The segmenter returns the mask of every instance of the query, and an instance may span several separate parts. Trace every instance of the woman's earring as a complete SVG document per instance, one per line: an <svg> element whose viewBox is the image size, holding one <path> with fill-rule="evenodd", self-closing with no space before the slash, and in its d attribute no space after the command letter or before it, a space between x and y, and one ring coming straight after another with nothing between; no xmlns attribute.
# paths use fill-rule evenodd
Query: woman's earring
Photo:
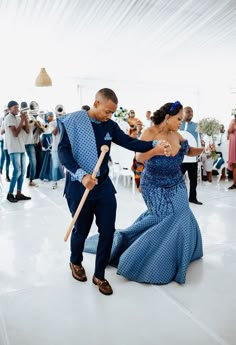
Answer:
<svg viewBox="0 0 236 345"><path fill-rule="evenodd" d="M168 120L166 120L166 124L168 124Z"/></svg>

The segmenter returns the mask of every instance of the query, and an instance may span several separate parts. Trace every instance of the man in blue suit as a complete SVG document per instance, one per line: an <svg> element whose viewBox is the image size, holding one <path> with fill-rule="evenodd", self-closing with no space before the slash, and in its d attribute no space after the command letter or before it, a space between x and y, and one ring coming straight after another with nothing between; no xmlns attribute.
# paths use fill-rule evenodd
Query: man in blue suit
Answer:
<svg viewBox="0 0 236 345"><path fill-rule="evenodd" d="M87 279L84 267L82 265L84 244L90 230L95 215L98 228L99 237L93 283L99 287L99 291L106 295L111 295L113 291L109 283L105 278L105 268L109 260L115 228L116 206L115 189L108 175L109 171L108 167L109 151L105 156L96 180L91 176L99 155L101 146L105 144L110 147L112 141L117 144L132 151L143 152L153 149L152 142L146 142L134 139L125 134L119 127L118 124L111 120L111 116L117 110L118 99L114 92L110 89L105 88L97 92L94 104L88 111L82 110L60 117L58 120L59 129L61 133L60 140L58 147L58 152L61 163L67 169L65 189L65 194L71 214L74 215L86 187L90 192L76 223L73 230L71 238L71 250L70 267L72 272L72 276L79 281L86 281Z"/></svg>

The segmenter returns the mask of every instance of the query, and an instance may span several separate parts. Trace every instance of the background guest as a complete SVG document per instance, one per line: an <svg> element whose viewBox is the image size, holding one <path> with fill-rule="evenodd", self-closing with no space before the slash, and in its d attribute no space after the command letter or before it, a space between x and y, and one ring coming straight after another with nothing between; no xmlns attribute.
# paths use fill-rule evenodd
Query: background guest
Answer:
<svg viewBox="0 0 236 345"><path fill-rule="evenodd" d="M151 112L149 109L146 113L146 118L144 122L144 129L151 127L152 123L151 116Z"/></svg>
<svg viewBox="0 0 236 345"><path fill-rule="evenodd" d="M51 150L52 164L52 176L53 184L52 188L55 189L57 188L57 181L64 178L64 173L59 159L58 152L59 134L56 120L54 120L50 122L49 127L52 134L52 146ZM59 117L63 114L59 113L58 112L58 117Z"/></svg>
<svg viewBox="0 0 236 345"><path fill-rule="evenodd" d="M24 136L25 146L26 151L29 161L30 168L29 169L29 177L30 181L29 182L29 186L36 186L35 182L34 182L36 171L36 155L34 145L34 140L33 131L35 127L35 121L33 117L27 114L27 116L29 127L29 132L24 132ZM30 109L29 108L26 102L21 102L21 112L26 112Z"/></svg>
<svg viewBox="0 0 236 345"><path fill-rule="evenodd" d="M32 198L26 196L21 192L25 173L25 146L23 134L24 129L29 134L29 127L26 113L22 111L20 117L17 117L19 110L19 104L15 101L11 101L8 103L9 113L5 120L5 130L7 147L13 167L13 173L8 194L6 199L11 202L16 202L22 200L28 200ZM16 196L13 195L14 189L17 183L17 192Z"/></svg>
<svg viewBox="0 0 236 345"><path fill-rule="evenodd" d="M236 189L236 114L235 117L230 123L228 130L229 145L228 164L228 169L233 172L233 183L228 189L233 190L231 189Z"/></svg>
<svg viewBox="0 0 236 345"><path fill-rule="evenodd" d="M42 167L39 176L40 179L44 181L51 181L52 179L52 156L51 158L52 141L53 139L50 127L50 123L54 120L54 116L53 112L49 112L45 114L44 115L44 129L45 129L41 136L42 152Z"/></svg>
<svg viewBox="0 0 236 345"><path fill-rule="evenodd" d="M214 159L212 157L212 152L215 151L215 145L209 143L209 138L208 140L207 136L203 136L203 138L201 141L201 146L205 148L203 153L202 153L201 157L203 172L203 181L207 181L211 183L212 181L212 172L214 163Z"/></svg>
<svg viewBox="0 0 236 345"><path fill-rule="evenodd" d="M3 117L0 118L0 139L1 137L0 144L0 151L1 149L0 158L0 174L2 174L4 166L5 161L6 163L6 181L8 182L12 181L11 180L9 176L10 158L10 157L8 153L6 144L5 135L4 120L8 114L8 109L6 105L4 108L4 113Z"/></svg>
<svg viewBox="0 0 236 345"><path fill-rule="evenodd" d="M188 173L190 183L189 198L189 202L199 205L203 204L197 200L197 193L196 189L197 189L198 167L198 158L196 157L189 157L185 156L184 160L181 166L182 173L185 174L187 171ZM181 131L186 131L192 135L196 142L196 147L200 147L200 140L197 123L196 123L192 121L193 115L193 109L188 106L184 108L184 116L183 121L180 128ZM184 137L184 132L183 135Z"/></svg>
<svg viewBox="0 0 236 345"><path fill-rule="evenodd" d="M135 126L134 128L130 128L128 134L129 136L135 139L139 138L138 137L138 130Z"/></svg>

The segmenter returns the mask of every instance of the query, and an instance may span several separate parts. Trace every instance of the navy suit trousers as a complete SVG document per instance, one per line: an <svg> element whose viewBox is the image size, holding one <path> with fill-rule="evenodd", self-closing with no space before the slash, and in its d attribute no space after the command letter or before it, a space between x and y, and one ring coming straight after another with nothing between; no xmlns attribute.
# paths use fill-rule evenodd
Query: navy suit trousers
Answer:
<svg viewBox="0 0 236 345"><path fill-rule="evenodd" d="M97 250L95 270L95 276L100 279L105 279L105 268L109 259L111 251L115 229L116 207L117 207L115 194L115 190L109 178L107 178L105 182L95 187L90 193L75 224L71 238L71 262L76 265L82 264L83 258L83 250L85 241L90 231L91 226L95 217L99 235L99 240ZM81 198L85 189L81 183L75 181L75 182L70 181L67 185L65 193L70 211L72 216L75 214Z"/></svg>

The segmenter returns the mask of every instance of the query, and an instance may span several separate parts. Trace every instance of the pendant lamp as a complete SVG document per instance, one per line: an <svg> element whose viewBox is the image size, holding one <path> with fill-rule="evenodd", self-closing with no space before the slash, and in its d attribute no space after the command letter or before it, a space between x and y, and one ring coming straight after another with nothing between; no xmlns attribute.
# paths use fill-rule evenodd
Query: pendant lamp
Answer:
<svg viewBox="0 0 236 345"><path fill-rule="evenodd" d="M36 87L45 87L52 86L52 81L48 74L47 73L45 68L41 68L40 72L36 79L35 84Z"/></svg>

